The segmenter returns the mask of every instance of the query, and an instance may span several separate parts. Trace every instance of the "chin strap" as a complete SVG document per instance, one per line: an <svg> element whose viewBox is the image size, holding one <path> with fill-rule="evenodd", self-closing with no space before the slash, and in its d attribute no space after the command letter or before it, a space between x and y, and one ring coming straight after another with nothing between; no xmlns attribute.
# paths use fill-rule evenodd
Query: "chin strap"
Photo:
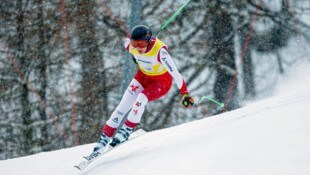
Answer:
<svg viewBox="0 0 310 175"><path fill-rule="evenodd" d="M138 63L135 57L133 56L135 55L132 55L132 59L135 64L139 64Z"/></svg>

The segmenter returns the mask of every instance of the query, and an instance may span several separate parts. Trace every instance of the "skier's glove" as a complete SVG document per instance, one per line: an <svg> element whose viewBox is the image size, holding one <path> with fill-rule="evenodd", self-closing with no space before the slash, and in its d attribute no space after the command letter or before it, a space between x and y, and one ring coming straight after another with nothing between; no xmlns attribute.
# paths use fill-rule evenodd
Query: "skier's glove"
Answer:
<svg viewBox="0 0 310 175"><path fill-rule="evenodd" d="M182 96L182 100L180 101L182 101L182 105L186 108L190 108L194 103L194 99L188 94L187 93Z"/></svg>

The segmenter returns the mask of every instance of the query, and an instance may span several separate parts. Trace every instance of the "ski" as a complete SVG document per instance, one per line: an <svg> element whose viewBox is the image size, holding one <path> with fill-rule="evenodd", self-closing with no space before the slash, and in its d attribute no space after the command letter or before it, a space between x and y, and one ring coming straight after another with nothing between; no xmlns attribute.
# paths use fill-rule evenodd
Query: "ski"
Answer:
<svg viewBox="0 0 310 175"><path fill-rule="evenodd" d="M104 152L96 151L92 152L91 154L87 156L83 156L83 160L81 162L74 166L76 168L81 171L83 170L90 164L95 160L102 156L103 155L113 150L119 146L124 144L125 143L134 139L146 133L146 131L142 129L137 129L139 130L135 131L131 134L130 135L128 140L114 147L110 146L109 145L108 149L103 151Z"/></svg>
<svg viewBox="0 0 310 175"><path fill-rule="evenodd" d="M106 152L102 153L98 152L99 151L95 151L93 152L89 155L87 156L83 156L83 158L84 160L79 163L80 164L73 166L80 170L83 170L84 169L92 162ZM107 149L106 153L108 151ZM110 147L109 149L111 149Z"/></svg>

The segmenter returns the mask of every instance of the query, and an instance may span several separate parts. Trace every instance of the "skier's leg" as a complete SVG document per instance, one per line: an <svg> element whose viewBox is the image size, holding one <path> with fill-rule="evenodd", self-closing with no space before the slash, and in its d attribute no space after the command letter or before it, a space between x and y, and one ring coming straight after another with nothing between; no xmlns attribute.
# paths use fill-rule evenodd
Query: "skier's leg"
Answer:
<svg viewBox="0 0 310 175"><path fill-rule="evenodd" d="M138 96L129 114L125 123L122 127L117 133L111 144L113 146L114 146L127 140L129 136L133 131L134 128L140 123L142 115L145 109L145 107L148 102L149 101L156 100L164 96L170 90L172 82L170 81L166 81L162 82L154 82L148 85Z"/></svg>
<svg viewBox="0 0 310 175"><path fill-rule="evenodd" d="M123 96L121 101L114 111L109 119L103 128L102 133L99 140L98 140L97 144L94 149L94 151L96 151L104 147L109 143L110 143L111 139L125 115L132 107L137 98L138 94L144 89L140 83L135 79L133 79Z"/></svg>
<svg viewBox="0 0 310 175"><path fill-rule="evenodd" d="M121 129L119 129L114 138L111 144L111 146L115 146L127 140L129 136L133 131L133 130L141 120L141 117L145 109L145 107L148 101L148 98L142 93L140 93L137 98L129 114L127 119Z"/></svg>
<svg viewBox="0 0 310 175"><path fill-rule="evenodd" d="M106 125L109 127L104 127L102 131L110 137L113 136L114 132L118 127L120 124L122 120L125 115L132 107L137 98L140 93L140 92L144 90L143 86L135 79L133 79L124 94L121 101L114 111L109 119L106 123Z"/></svg>

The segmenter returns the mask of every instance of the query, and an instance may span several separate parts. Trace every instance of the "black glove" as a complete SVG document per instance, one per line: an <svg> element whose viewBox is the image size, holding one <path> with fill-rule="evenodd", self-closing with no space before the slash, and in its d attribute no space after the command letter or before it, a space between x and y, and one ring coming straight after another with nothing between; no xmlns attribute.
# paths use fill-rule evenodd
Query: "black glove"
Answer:
<svg viewBox="0 0 310 175"><path fill-rule="evenodd" d="M181 99L182 103L182 105L186 108L190 108L194 103L194 99L188 94L184 94L182 97L182 101Z"/></svg>

